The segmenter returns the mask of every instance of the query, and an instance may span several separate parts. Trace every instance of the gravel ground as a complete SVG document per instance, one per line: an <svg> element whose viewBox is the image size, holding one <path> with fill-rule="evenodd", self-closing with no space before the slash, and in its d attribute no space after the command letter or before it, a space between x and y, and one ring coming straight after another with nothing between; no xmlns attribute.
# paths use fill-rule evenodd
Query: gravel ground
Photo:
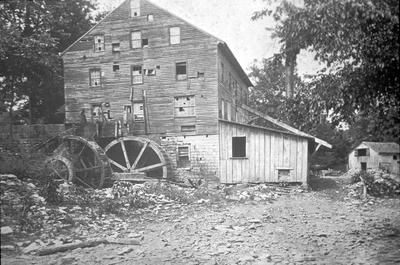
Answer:
<svg viewBox="0 0 400 265"><path fill-rule="evenodd" d="M125 219L126 226L115 231L103 230L90 236L97 237L112 232L118 237L135 238L140 240L140 245L128 246L108 244L40 257L33 255L25 255L13 256L2 254L1 264L48 264L94 264L98 265L115 264L290 264L400 264L400 199L378 199L363 201L345 198L343 187L343 180L338 178L324 178L317 181L312 192L285 194L272 201L247 201L243 202L229 201L216 204L174 205L167 205L155 211Z"/></svg>

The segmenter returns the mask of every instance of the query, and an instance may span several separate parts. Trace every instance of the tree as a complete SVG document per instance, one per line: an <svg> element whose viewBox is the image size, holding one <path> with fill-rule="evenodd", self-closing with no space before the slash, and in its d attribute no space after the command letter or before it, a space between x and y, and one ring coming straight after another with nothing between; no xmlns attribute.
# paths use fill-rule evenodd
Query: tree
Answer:
<svg viewBox="0 0 400 265"><path fill-rule="evenodd" d="M325 63L328 68L325 72L315 76L313 81L307 84L309 90L319 94L315 95L314 102L311 106L318 105L315 99L322 100L327 109L329 114L335 123L343 121L353 124L356 117L362 116L372 118L371 123L372 134L374 139L384 138L398 141L399 129L399 95L400 91L398 78L399 66L399 6L397 1L390 0L374 1L355 0L349 1L319 0L304 0L304 6L295 6L288 1L267 1L274 2L273 8L268 7L254 14L254 19L266 16L273 16L277 24L274 30L274 36L281 40L283 55L287 56L288 52L303 49L309 49L315 53L315 58Z"/></svg>
<svg viewBox="0 0 400 265"><path fill-rule="evenodd" d="M90 0L68 1L60 1L42 0L26 1L7 1L0 4L0 90L0 111L5 111L9 113L9 123L16 122L13 112L19 109L20 116L17 122L30 123L43 119L48 122L60 122L59 118L55 115L56 111L63 103L62 61L57 54L67 47L79 36L88 30L93 24L90 12L95 8Z"/></svg>

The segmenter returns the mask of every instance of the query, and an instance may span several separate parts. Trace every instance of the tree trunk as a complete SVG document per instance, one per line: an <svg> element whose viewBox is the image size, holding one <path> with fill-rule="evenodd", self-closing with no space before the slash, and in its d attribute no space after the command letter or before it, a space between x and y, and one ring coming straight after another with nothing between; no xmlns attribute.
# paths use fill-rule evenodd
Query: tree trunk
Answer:
<svg viewBox="0 0 400 265"><path fill-rule="evenodd" d="M285 68L286 77L285 75L286 87L286 94L287 98L292 98L294 93L294 71L296 62L297 54L291 51L290 51L286 53Z"/></svg>

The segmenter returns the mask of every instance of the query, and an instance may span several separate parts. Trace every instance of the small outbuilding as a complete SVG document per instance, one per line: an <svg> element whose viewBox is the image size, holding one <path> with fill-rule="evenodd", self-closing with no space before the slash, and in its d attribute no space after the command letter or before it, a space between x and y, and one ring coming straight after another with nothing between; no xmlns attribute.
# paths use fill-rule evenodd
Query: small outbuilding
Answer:
<svg viewBox="0 0 400 265"><path fill-rule="evenodd" d="M376 169L381 169L393 174L399 174L399 168L400 162L399 158L400 154L400 148L399 144L392 142L363 142L355 148L353 150L349 155L349 169L357 169L361 170Z"/></svg>

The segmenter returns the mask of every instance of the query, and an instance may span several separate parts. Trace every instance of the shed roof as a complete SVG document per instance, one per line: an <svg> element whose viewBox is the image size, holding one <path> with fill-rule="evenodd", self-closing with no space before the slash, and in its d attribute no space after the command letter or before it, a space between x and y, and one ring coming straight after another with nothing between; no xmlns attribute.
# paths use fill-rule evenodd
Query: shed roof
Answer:
<svg viewBox="0 0 400 265"><path fill-rule="evenodd" d="M400 153L400 148L399 144L392 142L363 142L360 144L364 144L366 145L375 151L379 153Z"/></svg>

